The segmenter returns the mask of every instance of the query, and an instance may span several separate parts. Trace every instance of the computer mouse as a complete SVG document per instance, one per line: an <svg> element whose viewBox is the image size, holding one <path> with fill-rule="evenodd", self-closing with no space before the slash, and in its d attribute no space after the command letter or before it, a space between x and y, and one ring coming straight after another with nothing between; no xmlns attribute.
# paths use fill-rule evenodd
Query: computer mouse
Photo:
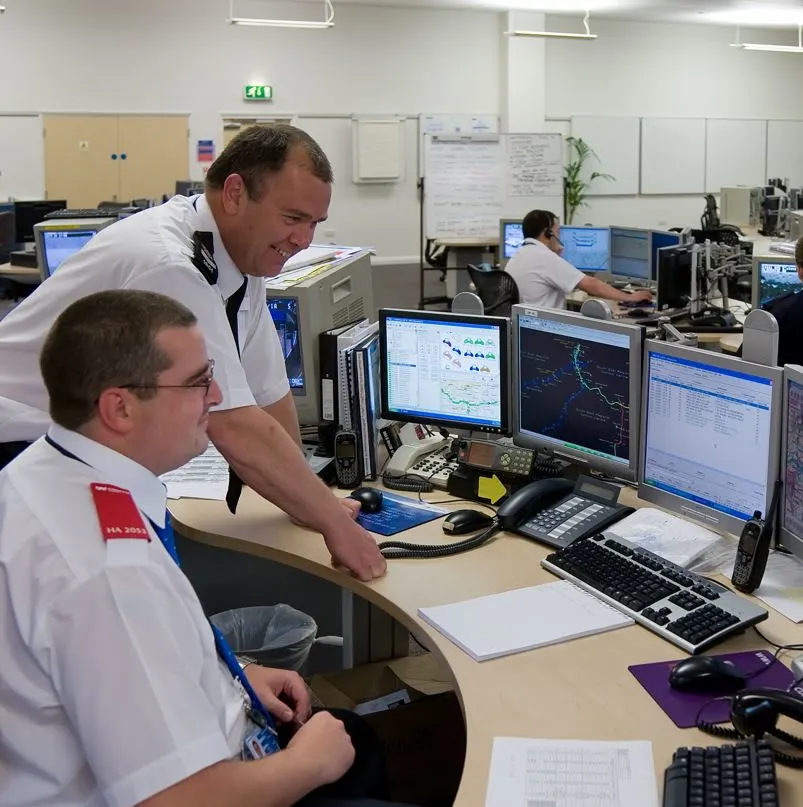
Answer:
<svg viewBox="0 0 803 807"><path fill-rule="evenodd" d="M747 676L733 662L713 656L693 656L677 663L670 672L669 677L670 686L674 689L684 692L733 692L743 688L746 684Z"/></svg>
<svg viewBox="0 0 803 807"><path fill-rule="evenodd" d="M350 497L360 502L360 510L364 513L377 513L382 509L383 495L382 491L371 487L360 487L351 492Z"/></svg>
<svg viewBox="0 0 803 807"><path fill-rule="evenodd" d="M489 515L478 510L466 509L459 509L448 515L442 524L442 528L445 533L457 535L477 531L488 527L493 523L493 518Z"/></svg>

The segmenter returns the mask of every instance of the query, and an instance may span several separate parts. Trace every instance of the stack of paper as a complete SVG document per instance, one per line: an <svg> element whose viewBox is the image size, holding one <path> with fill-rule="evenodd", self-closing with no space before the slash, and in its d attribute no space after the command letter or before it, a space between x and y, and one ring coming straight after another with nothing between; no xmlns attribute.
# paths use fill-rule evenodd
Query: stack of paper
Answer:
<svg viewBox="0 0 803 807"><path fill-rule="evenodd" d="M633 620L568 581L559 581L553 583L510 591L451 604L419 609L419 615L477 661L483 661L622 627L633 624Z"/></svg>
<svg viewBox="0 0 803 807"><path fill-rule="evenodd" d="M183 466L160 477L167 489L167 498L176 499L185 497L218 500L225 500L229 477L228 464L211 442L206 451Z"/></svg>

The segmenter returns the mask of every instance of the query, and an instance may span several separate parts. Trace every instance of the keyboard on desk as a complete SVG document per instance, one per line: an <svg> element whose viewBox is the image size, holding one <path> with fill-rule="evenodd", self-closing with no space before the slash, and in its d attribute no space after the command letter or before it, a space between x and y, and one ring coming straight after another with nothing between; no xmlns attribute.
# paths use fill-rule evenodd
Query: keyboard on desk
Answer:
<svg viewBox="0 0 803 807"><path fill-rule="evenodd" d="M45 220L81 219L92 218L118 218L120 213L120 209L114 208L79 208L69 209L70 208L52 211L45 216Z"/></svg>
<svg viewBox="0 0 803 807"><path fill-rule="evenodd" d="M779 800L774 758L770 745L764 740L751 740L741 743L703 748L678 748L673 757L673 762L665 769L663 807L779 807Z"/></svg>
<svg viewBox="0 0 803 807"><path fill-rule="evenodd" d="M567 547L549 555L542 562L543 567L561 577L569 580L636 620L640 624L690 653L697 653L768 617L767 611L749 600L712 581L708 580L631 543L605 533L598 533L589 537L576 539Z"/></svg>

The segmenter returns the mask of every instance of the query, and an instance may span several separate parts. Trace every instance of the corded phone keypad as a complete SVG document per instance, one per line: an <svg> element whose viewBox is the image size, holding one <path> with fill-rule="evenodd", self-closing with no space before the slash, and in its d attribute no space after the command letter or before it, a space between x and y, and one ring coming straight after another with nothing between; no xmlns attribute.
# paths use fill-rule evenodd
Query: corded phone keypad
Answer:
<svg viewBox="0 0 803 807"><path fill-rule="evenodd" d="M602 504L580 496L572 495L570 498L557 506L541 512L534 517L523 526L531 536L542 540L551 539L566 545L580 535L588 534L589 530L596 531L600 523L607 522L609 518L621 509Z"/></svg>
<svg viewBox="0 0 803 807"><path fill-rule="evenodd" d="M407 472L407 476L416 476L429 481L435 488L446 489L450 474L459 467L457 461L445 459L450 455L451 449L448 445L436 451L423 457Z"/></svg>

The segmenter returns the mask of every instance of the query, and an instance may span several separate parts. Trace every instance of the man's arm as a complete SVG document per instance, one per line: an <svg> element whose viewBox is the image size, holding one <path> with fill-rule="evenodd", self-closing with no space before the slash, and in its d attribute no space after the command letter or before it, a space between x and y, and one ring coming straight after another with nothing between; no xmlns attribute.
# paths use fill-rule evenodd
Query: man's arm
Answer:
<svg viewBox="0 0 803 807"><path fill-rule="evenodd" d="M288 392L287 394L272 404L263 407L264 411L277 420L287 433L296 443L300 448L302 444L299 425L296 408L293 399L292 393Z"/></svg>
<svg viewBox="0 0 803 807"><path fill-rule="evenodd" d="M349 512L311 470L298 446L274 417L256 405L210 412L208 436L244 482L260 495L274 503L297 521L308 525L321 532L333 559L344 566L361 579L370 580L384 574L387 565L372 536L353 521Z"/></svg>
<svg viewBox="0 0 803 807"><path fill-rule="evenodd" d="M624 292L617 289L605 282L595 277L589 276L584 276L577 285L576 287L591 296L609 299L619 302L625 301L636 302L648 302L652 300L652 293L646 290L641 290L634 292Z"/></svg>

